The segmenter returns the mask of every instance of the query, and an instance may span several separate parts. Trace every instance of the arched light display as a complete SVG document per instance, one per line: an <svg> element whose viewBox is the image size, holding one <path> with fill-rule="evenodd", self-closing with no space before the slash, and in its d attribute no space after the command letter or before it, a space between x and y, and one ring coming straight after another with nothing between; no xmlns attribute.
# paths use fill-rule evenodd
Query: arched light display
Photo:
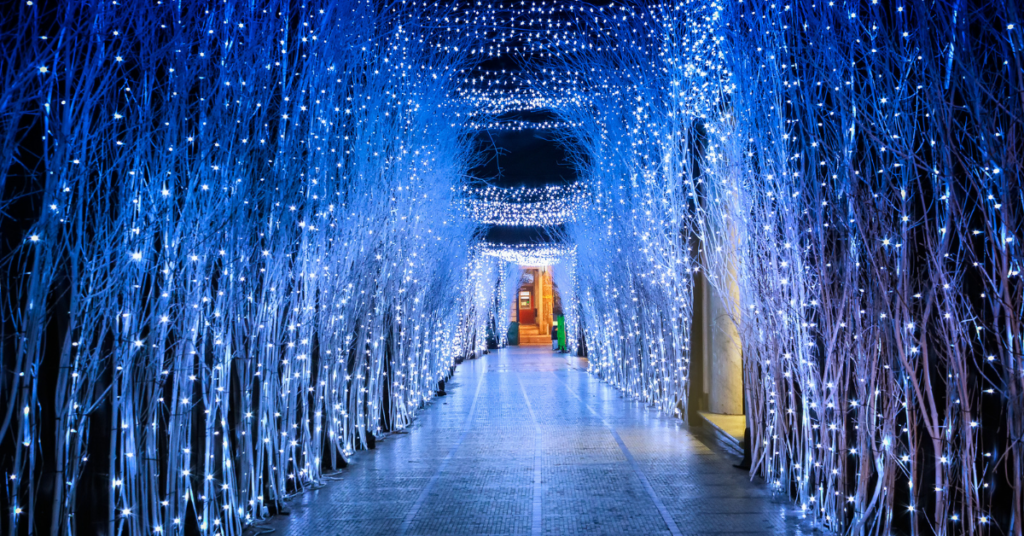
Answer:
<svg viewBox="0 0 1024 536"><path fill-rule="evenodd" d="M496 131L510 131L515 132L529 130L555 130L581 126L561 121L530 121L508 120L498 120L485 123L471 123L466 126L479 130Z"/></svg>
<svg viewBox="0 0 1024 536"><path fill-rule="evenodd" d="M500 244L482 243L479 248L483 255L497 258L517 266L542 266L558 264L567 259L571 260L576 250L575 246L570 246L554 244Z"/></svg>
<svg viewBox="0 0 1024 536"><path fill-rule="evenodd" d="M739 326L755 472L826 528L852 534L1021 534L1024 517L1024 287L1020 244L1024 237L1020 11L1007 3L677 1L594 6L580 2L492 4L328 0L322 3L93 2L18 3L0 67L0 176L2 324L0 532L233 535L278 508L282 499L315 484L371 435L404 426L458 359L484 349L486 330L504 335L519 265L553 264L569 328L586 340L592 373L667 412L687 414L694 275L740 299L730 318ZM477 130L521 129L514 113L538 110L553 115L545 124L584 155L579 184L556 191L463 190ZM477 243L478 224L566 226L557 243L519 247Z"/></svg>
<svg viewBox="0 0 1024 536"><path fill-rule="evenodd" d="M467 186L463 188L464 206L469 218L479 223L506 226L530 226L547 227L577 221L589 205L586 187L581 183L577 182L565 186L553 185L531 188L527 187L513 188L490 187L476 188Z"/></svg>

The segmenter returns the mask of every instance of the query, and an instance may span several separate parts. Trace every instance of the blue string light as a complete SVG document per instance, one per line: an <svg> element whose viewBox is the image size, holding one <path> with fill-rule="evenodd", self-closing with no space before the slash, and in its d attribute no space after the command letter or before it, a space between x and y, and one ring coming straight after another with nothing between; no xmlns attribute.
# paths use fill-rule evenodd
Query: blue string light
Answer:
<svg viewBox="0 0 1024 536"><path fill-rule="evenodd" d="M645 3L521 2L510 4L338 1L320 3L63 2L51 6L24 0L9 12L17 29L0 63L0 211L3 215L1 433L3 532L235 535L279 508L283 499L319 483L373 436L406 426L459 359L484 352L488 328L503 339L523 265L550 265L563 302L571 349L585 339L592 372L633 397L684 418L688 417L695 277L736 302L727 315L739 334L754 471L827 529L852 533L1020 533L1024 510L1024 363L1022 359L1024 199L1021 177L1020 14L1003 5L818 2L765 4L734 0ZM477 131L547 130L575 156L580 182L540 188L476 188L467 183ZM480 225L543 227L553 239L543 244L481 243ZM531 122L517 113L541 111L546 119Z"/></svg>

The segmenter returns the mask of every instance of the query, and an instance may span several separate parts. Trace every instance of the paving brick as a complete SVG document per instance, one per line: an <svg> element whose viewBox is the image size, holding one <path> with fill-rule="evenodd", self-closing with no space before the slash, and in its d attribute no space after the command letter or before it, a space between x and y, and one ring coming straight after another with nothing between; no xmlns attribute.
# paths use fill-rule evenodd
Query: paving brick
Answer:
<svg viewBox="0 0 1024 536"><path fill-rule="evenodd" d="M447 387L450 394L426 406L406 433L386 437L375 450L355 454L349 467L323 488L303 494L290 502L291 515L276 517L265 524L283 534L325 536L346 535L645 535L734 534L806 534L811 532L787 501L774 499L765 487L730 465L735 461L690 433L683 423L629 399L577 368L577 362L540 347L507 349L461 365Z"/></svg>

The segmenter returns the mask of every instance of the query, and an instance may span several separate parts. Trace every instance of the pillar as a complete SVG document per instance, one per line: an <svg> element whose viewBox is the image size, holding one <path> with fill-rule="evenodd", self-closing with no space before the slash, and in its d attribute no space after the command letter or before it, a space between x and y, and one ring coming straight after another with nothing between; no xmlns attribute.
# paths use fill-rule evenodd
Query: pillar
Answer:
<svg viewBox="0 0 1024 536"><path fill-rule="evenodd" d="M721 290L714 288L709 289L709 310L710 359L708 403L710 412L718 414L743 415L743 377L741 344L736 324L731 315L738 312L739 294L735 279L731 279L725 283L725 289Z"/></svg>
<svg viewBox="0 0 1024 536"><path fill-rule="evenodd" d="M723 253L718 259L720 265L716 269L714 284L708 285L708 318L707 335L710 339L708 349L710 366L706 372L708 383L708 410L714 414L739 415L744 414L743 401L743 382L742 349L737 323L741 317L740 297L737 279L736 233L731 224L727 224L727 238L722 245Z"/></svg>
<svg viewBox="0 0 1024 536"><path fill-rule="evenodd" d="M535 313L534 322L539 327L541 326L542 304L543 299L542 294L542 274L540 268L534 269L533 292L533 305Z"/></svg>
<svg viewBox="0 0 1024 536"><path fill-rule="evenodd" d="M541 293L542 297L541 302L543 309L538 312L540 317L541 333L543 334L550 333L552 322L551 320L553 307L552 282L551 266L545 266L541 268Z"/></svg>

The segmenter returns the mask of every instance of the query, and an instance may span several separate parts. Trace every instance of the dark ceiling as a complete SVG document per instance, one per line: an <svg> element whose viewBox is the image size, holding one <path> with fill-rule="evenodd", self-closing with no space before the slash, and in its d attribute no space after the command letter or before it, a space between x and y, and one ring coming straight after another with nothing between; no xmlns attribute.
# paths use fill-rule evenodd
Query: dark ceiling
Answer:
<svg viewBox="0 0 1024 536"><path fill-rule="evenodd" d="M560 185L575 182L578 175L569 155L550 130L526 129L520 131L486 130L476 136L477 150L483 163L470 171L471 176L485 181L495 186L506 187L536 187L552 184ZM534 117L512 118L508 117L503 119L518 121L541 122L549 119L537 114L528 114Z"/></svg>
<svg viewBox="0 0 1024 536"><path fill-rule="evenodd" d="M538 244L561 243L565 241L566 229L564 225L541 227L530 226L522 227L488 225L482 227L482 239L487 242L497 244Z"/></svg>

